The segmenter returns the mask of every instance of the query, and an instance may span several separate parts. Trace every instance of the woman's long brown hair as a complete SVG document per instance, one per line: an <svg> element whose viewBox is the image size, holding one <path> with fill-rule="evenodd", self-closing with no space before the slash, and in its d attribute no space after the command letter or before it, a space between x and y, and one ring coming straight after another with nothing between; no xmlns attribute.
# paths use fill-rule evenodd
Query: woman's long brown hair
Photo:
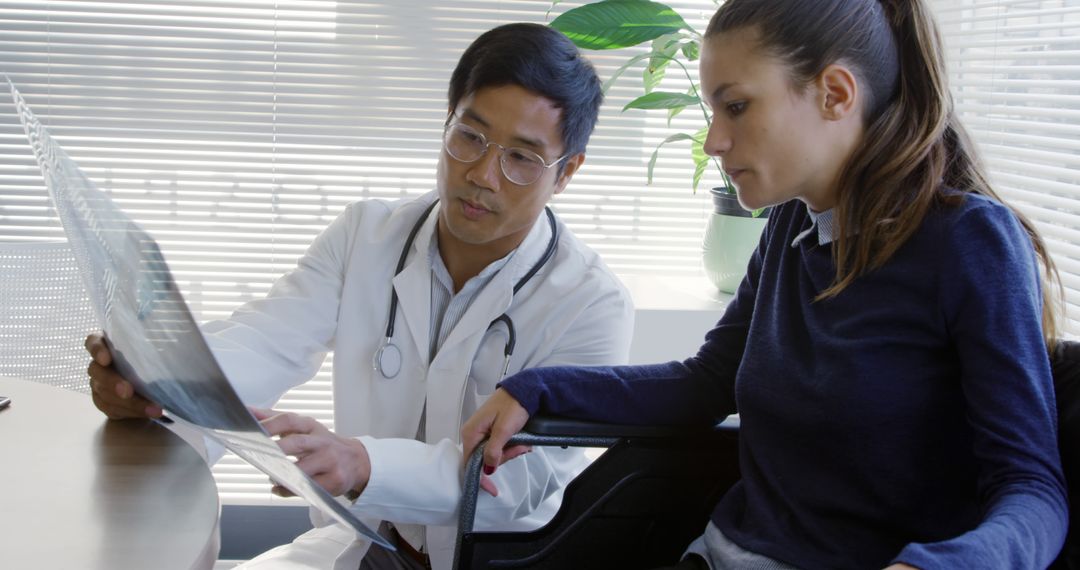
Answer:
<svg viewBox="0 0 1080 570"><path fill-rule="evenodd" d="M761 49L790 66L794 88L805 89L828 65L839 62L852 70L866 93L863 144L853 153L839 179L836 212L840 232L832 250L837 271L833 282L817 299L834 298L860 276L884 265L917 230L932 205L956 203L967 193L986 195L1010 208L1029 236L1042 267L1042 326L1048 347L1052 348L1057 332L1058 300L1063 296L1057 270L1039 233L1023 214L1003 201L994 191L965 128L957 119L948 85L941 38L930 11L921 0L727 0L711 20L705 37L742 28L756 28ZM962 193L946 195L946 188Z"/></svg>

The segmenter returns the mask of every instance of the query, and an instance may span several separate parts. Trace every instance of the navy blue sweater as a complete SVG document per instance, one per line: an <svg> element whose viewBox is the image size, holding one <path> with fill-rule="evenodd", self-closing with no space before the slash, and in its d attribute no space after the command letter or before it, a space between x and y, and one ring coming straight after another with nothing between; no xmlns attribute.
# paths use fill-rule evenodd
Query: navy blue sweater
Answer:
<svg viewBox="0 0 1080 570"><path fill-rule="evenodd" d="M684 361L644 366L533 369L521 372L501 384L532 413L539 411L618 423L653 424L707 424L739 411L742 479L718 504L711 519L725 535L742 547L803 568L880 568L897 561L921 568L1045 568L1064 541L1067 511L1057 443L1054 394L1041 327L1041 298L1036 260L1030 241L1014 216L1004 206L980 196L968 196L960 206L936 205L913 236L885 266L859 278L834 299L812 301L835 277L830 245L819 245L813 236L792 247L793 238L812 225L803 203L794 201L775 209L741 286L697 355Z"/></svg>

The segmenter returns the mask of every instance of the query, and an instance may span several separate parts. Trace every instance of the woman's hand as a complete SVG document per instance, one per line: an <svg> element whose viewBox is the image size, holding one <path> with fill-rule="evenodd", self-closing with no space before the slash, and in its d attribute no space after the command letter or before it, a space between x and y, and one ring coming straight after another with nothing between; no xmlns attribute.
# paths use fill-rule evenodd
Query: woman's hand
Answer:
<svg viewBox="0 0 1080 570"><path fill-rule="evenodd" d="M467 463L477 446L487 438L488 442L484 449L483 472L480 484L483 489L493 496L498 495L498 490L488 476L493 474L499 465L531 450L530 446L514 446L506 448L507 441L520 430L528 420L529 414L509 393L500 388L485 402L461 428L464 461Z"/></svg>

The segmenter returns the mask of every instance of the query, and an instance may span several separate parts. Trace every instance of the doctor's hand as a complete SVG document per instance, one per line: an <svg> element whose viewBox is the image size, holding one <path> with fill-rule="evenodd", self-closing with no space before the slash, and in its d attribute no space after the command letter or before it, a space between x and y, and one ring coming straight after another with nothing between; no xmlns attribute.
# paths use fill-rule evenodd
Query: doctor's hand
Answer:
<svg viewBox="0 0 1080 570"><path fill-rule="evenodd" d="M334 496L352 492L357 494L363 491L370 477L370 460L365 446L358 440L340 436L332 432L314 418L271 410L250 408L266 430L273 436L279 436L277 443L285 454L297 458L296 464L301 470ZM291 492L278 484L271 491L280 496L292 496Z"/></svg>
<svg viewBox="0 0 1080 570"><path fill-rule="evenodd" d="M528 420L529 414L508 392L500 388L463 424L461 431L464 462L468 462L475 449L487 438L483 454L483 472L480 483L481 488L493 496L497 496L498 490L488 476L492 475L499 465L531 451L531 446L516 445L507 447L507 443L512 436L519 432Z"/></svg>
<svg viewBox="0 0 1080 570"><path fill-rule="evenodd" d="M93 401L96 407L111 419L138 418L157 418L162 416L162 407L136 394L133 385L120 375L112 365L112 355L102 335L95 332L86 338L84 345L92 359L87 371L89 375Z"/></svg>

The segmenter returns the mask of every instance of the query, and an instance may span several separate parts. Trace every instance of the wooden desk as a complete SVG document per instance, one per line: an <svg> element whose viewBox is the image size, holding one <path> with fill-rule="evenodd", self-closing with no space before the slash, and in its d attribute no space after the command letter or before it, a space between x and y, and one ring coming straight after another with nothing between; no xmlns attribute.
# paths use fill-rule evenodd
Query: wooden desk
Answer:
<svg viewBox="0 0 1080 570"><path fill-rule="evenodd" d="M151 421L109 421L95 409L89 396L41 384L0 378L0 395L12 397L11 407L0 411L0 567L14 569L172 569L211 568L218 554L218 494L208 466L197 452L175 434Z"/></svg>

